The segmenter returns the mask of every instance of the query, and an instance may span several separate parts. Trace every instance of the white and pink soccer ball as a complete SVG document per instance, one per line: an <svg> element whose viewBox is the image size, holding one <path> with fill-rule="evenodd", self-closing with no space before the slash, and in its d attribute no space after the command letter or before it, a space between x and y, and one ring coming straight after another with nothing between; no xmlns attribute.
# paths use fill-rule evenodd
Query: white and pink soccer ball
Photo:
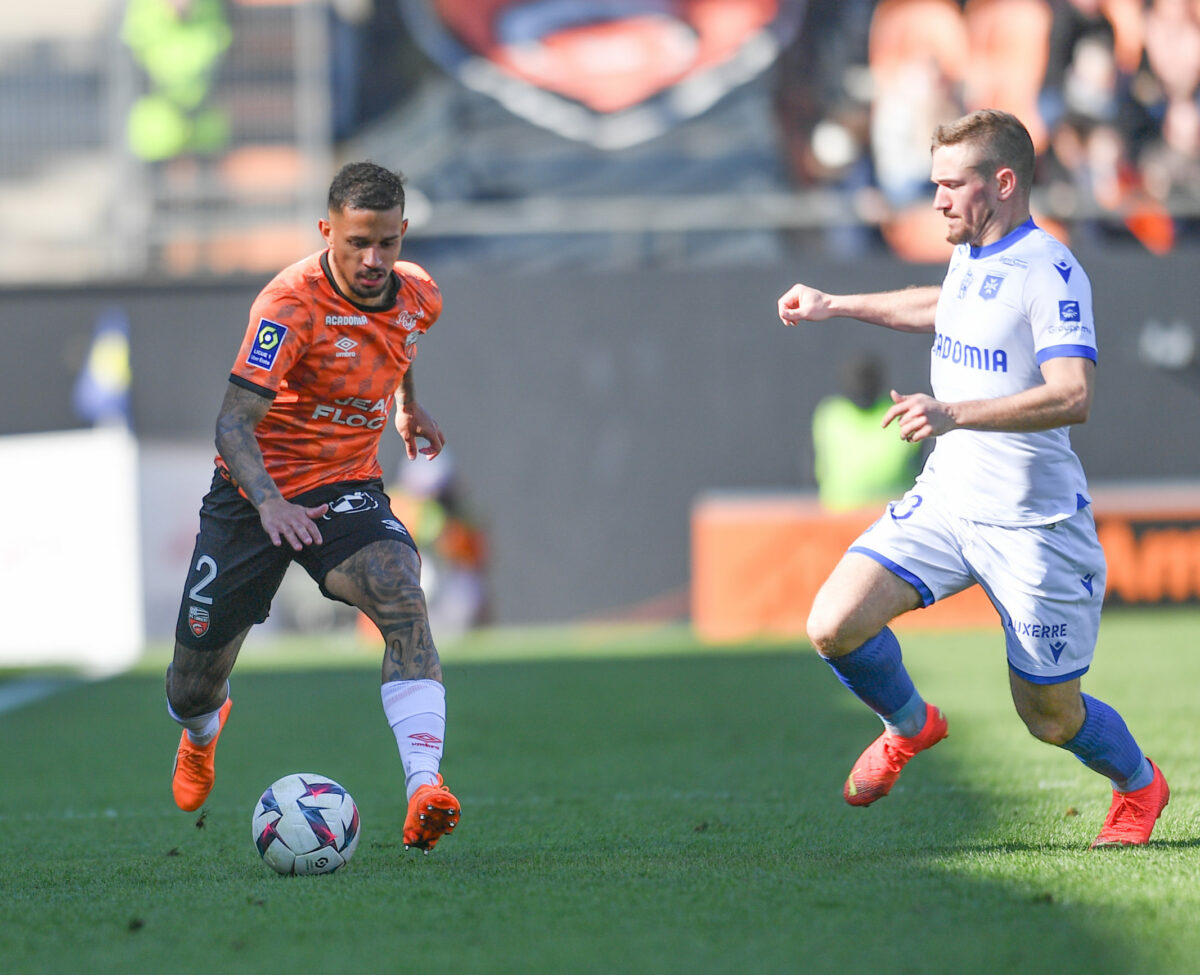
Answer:
<svg viewBox="0 0 1200 975"><path fill-rule="evenodd" d="M329 777L314 773L295 773L280 778L264 792L255 807L252 823L252 839L263 862L281 874L298 875L329 873L341 868L353 855L359 839L360 820L355 801L345 789Z"/></svg>

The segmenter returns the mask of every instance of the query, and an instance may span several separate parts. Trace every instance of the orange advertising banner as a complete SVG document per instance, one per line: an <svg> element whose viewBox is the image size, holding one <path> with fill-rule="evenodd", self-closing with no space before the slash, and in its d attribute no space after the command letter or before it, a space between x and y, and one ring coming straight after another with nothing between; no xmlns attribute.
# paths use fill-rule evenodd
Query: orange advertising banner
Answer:
<svg viewBox="0 0 1200 975"><path fill-rule="evenodd" d="M715 494L698 499L692 511L691 617L698 637L716 642L758 638L803 638L809 609L820 585L855 538L881 514L880 506L844 514L825 513L812 495L765 494ZM1137 606L1200 603L1200 486L1136 486L1096 490L1092 499L1098 531L1108 562L1106 605ZM968 628L998 625L998 613L977 585L962 593L898 618L897 628Z"/></svg>

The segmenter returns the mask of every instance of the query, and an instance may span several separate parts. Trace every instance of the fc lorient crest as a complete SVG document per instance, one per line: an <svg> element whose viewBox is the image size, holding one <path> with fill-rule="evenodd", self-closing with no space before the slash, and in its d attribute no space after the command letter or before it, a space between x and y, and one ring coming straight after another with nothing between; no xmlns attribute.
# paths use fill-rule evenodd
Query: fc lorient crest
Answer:
<svg viewBox="0 0 1200 975"><path fill-rule="evenodd" d="M607 149L619 149L654 138L674 125L707 110L729 91L754 79L770 66L801 25L806 0L397 0L412 35L429 56L468 87L491 96L515 114L569 138Z"/></svg>

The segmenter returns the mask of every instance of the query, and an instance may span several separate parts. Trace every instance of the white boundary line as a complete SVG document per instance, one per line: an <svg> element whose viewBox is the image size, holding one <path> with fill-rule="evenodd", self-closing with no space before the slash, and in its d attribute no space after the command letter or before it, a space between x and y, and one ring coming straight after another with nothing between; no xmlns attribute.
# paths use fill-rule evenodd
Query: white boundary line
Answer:
<svg viewBox="0 0 1200 975"><path fill-rule="evenodd" d="M66 678L20 678L0 683L0 714L16 710L26 705L79 684L81 680Z"/></svg>

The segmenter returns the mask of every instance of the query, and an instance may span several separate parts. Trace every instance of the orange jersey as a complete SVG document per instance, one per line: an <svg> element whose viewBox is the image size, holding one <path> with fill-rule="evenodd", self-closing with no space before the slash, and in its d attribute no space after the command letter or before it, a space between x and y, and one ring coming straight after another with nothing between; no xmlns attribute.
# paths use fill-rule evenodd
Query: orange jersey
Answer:
<svg viewBox="0 0 1200 975"><path fill-rule="evenodd" d="M381 477L377 448L397 391L417 351L416 340L437 320L443 306L440 290L424 269L410 262L396 261L393 272L394 301L386 307L365 307L344 296L334 283L326 252L319 252L283 270L262 290L251 307L248 327L229 379L238 385L273 397L272 406L255 431L268 473L286 498L327 483ZM226 467L218 454L217 465Z"/></svg>

